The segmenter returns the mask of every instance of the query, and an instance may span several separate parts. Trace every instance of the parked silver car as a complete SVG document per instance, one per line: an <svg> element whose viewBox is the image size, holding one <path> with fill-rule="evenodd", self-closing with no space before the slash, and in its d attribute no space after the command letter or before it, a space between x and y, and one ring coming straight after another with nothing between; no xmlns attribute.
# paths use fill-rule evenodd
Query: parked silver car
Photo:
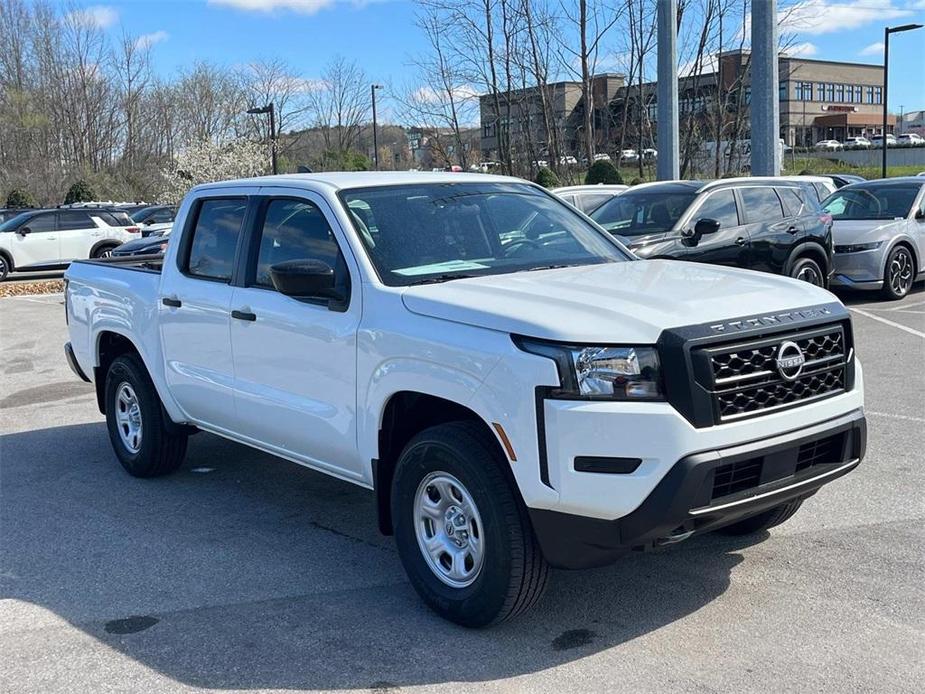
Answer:
<svg viewBox="0 0 925 694"><path fill-rule="evenodd" d="M880 289L887 299L900 299L908 293L916 279L923 277L923 261L925 257L925 181L915 176L862 182L843 187L823 201L823 208L832 216L835 250L834 273L831 284L864 289Z"/></svg>

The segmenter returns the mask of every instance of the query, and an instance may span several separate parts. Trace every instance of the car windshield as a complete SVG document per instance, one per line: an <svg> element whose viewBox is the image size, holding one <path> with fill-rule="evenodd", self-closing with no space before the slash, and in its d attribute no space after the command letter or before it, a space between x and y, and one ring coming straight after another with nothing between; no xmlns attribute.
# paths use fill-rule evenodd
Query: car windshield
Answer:
<svg viewBox="0 0 925 694"><path fill-rule="evenodd" d="M382 281L389 286L405 286L477 276L502 274L554 267L598 264L631 260L617 246L568 206L531 185L515 183L437 183L375 187L342 191L340 197Z"/></svg>
<svg viewBox="0 0 925 694"><path fill-rule="evenodd" d="M609 200L591 213L590 217L607 230L615 234L628 237L667 232L672 229L696 197L696 191L671 193L655 190L635 192L631 190Z"/></svg>
<svg viewBox="0 0 925 694"><path fill-rule="evenodd" d="M34 212L30 211L17 214L0 225L0 232L17 229L23 222L34 214Z"/></svg>
<svg viewBox="0 0 925 694"><path fill-rule="evenodd" d="M161 208L155 207L146 207L134 212L129 215L134 222L141 223L145 221L157 212Z"/></svg>
<svg viewBox="0 0 925 694"><path fill-rule="evenodd" d="M905 218L909 213L921 186L916 184L901 185L891 184L890 185L843 188L830 195L823 203L823 208L836 220L852 220Z"/></svg>

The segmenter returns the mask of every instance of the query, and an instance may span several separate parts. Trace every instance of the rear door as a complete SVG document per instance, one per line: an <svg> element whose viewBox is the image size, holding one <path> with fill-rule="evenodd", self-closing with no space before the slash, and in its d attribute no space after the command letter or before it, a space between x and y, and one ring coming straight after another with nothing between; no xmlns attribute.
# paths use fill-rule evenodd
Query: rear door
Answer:
<svg viewBox="0 0 925 694"><path fill-rule="evenodd" d="M250 198L257 190L253 189L236 189L230 196L204 195L192 201L177 253L172 256L175 267L164 267L158 309L166 378L173 395L190 421L220 430L233 431L235 422L234 379L230 332L230 310L234 270Z"/></svg>
<svg viewBox="0 0 925 694"><path fill-rule="evenodd" d="M731 187L707 193L693 210L683 227L693 229L699 219L713 219L720 223L719 230L715 233L703 236L698 239L685 239L681 245L682 251L681 259L737 267L749 267L749 236L741 218L736 197Z"/></svg>
<svg viewBox="0 0 925 694"><path fill-rule="evenodd" d="M14 232L9 240L14 266L18 268L59 264L60 260L59 244L55 212L42 212L31 217Z"/></svg>
<svg viewBox="0 0 925 694"><path fill-rule="evenodd" d="M749 267L753 269L780 274L785 272L790 254L802 231L801 219L787 211L773 186L750 186L737 189L743 205L748 231L750 246L750 258Z"/></svg>
<svg viewBox="0 0 925 694"><path fill-rule="evenodd" d="M68 261L90 257L92 247L102 236L102 232L88 211L79 209L59 210L58 215L58 231L60 252L62 260Z"/></svg>

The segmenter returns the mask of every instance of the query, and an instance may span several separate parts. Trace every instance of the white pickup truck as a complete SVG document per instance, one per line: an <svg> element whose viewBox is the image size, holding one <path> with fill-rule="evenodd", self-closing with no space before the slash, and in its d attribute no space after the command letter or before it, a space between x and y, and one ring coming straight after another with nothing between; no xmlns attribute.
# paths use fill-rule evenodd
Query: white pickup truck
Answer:
<svg viewBox="0 0 925 694"><path fill-rule="evenodd" d="M662 260L639 260L586 217L538 186L510 178L473 174L334 173L260 178L196 186L183 201L165 257L73 262L66 275L67 359L78 376L94 383L114 451L128 473L142 478L169 473L182 465L189 434L203 429L373 490L382 533L394 534L400 558L414 587L433 610L468 627L488 625L522 612L538 601L552 567L577 568L604 565L629 550L666 545L709 530L751 533L781 523L823 485L852 470L863 457L866 439L861 367L854 355L850 315L832 294L806 283L755 272Z"/></svg>

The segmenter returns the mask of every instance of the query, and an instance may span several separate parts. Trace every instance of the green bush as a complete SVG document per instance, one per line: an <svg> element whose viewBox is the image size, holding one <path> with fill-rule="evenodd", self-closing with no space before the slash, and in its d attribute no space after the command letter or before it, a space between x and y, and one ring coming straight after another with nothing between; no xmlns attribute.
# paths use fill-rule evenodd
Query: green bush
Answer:
<svg viewBox="0 0 925 694"><path fill-rule="evenodd" d="M34 201L29 193L23 189L15 188L10 190L7 196L5 206L9 208L19 208L34 207Z"/></svg>
<svg viewBox="0 0 925 694"><path fill-rule="evenodd" d="M638 177L634 177L630 182L629 186L635 186L640 184L644 182L643 179L642 179Z"/></svg>
<svg viewBox="0 0 925 694"><path fill-rule="evenodd" d="M560 182L555 172L547 167L539 167L535 181L536 183L546 188L554 188L559 186Z"/></svg>
<svg viewBox="0 0 925 694"><path fill-rule="evenodd" d="M64 204L69 204L83 202L89 202L95 200L95 193L87 182L81 179L75 182L68 190L64 200Z"/></svg>
<svg viewBox="0 0 925 694"><path fill-rule="evenodd" d="M589 185L604 184L623 184L622 176L615 166L609 160L600 160L593 163L586 174L585 180L585 184Z"/></svg>

